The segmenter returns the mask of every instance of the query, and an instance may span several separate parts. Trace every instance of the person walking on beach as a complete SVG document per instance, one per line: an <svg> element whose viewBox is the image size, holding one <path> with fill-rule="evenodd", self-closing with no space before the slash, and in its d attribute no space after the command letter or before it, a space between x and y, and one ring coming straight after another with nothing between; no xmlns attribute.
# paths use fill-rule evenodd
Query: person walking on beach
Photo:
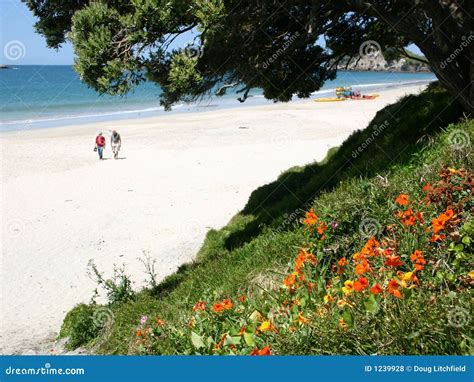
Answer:
<svg viewBox="0 0 474 382"><path fill-rule="evenodd" d="M103 160L103 151L105 147L106 143L105 137L103 135L101 131L96 138L96 147L99 157L100 160Z"/></svg>
<svg viewBox="0 0 474 382"><path fill-rule="evenodd" d="M118 159L119 151L121 147L121 138L119 133L116 133L118 132L114 130L112 131L111 140L111 146L114 156L115 159Z"/></svg>

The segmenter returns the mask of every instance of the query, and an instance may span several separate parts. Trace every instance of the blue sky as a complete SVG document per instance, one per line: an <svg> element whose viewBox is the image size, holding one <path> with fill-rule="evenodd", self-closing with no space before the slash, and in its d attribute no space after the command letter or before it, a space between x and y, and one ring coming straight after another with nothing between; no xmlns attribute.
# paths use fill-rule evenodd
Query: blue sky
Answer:
<svg viewBox="0 0 474 382"><path fill-rule="evenodd" d="M0 0L0 26L1 30L0 37L1 45L0 64L30 65L34 64L43 65L69 65L73 63L73 49L69 43L65 44L61 49L57 51L46 47L46 43L44 38L35 32L34 28L35 18L29 10L26 5L19 0ZM175 42L177 46L185 46L188 41L192 38L191 35L185 35ZM410 46L411 50L417 53L420 53L416 46Z"/></svg>

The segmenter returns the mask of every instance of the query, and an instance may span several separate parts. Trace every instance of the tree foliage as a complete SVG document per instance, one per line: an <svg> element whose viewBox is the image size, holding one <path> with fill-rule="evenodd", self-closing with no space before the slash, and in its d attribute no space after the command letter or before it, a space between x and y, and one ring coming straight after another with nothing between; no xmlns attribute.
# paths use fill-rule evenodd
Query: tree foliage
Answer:
<svg viewBox="0 0 474 382"><path fill-rule="evenodd" d="M335 77L338 64L348 58L358 58L363 42L376 41L385 55L393 57L409 54L403 48L412 43L417 44L441 83L457 98L467 111L473 112L474 42L471 0L296 0L290 1L262 0L252 1L230 0L95 0L24 0L39 20L36 25L37 31L45 36L49 47L57 48L68 39L72 41L76 55L75 68L85 83L102 93L124 94L143 80L152 80L162 87L161 103L168 108L178 101L195 99L205 94L214 93L221 96L230 87L236 87L242 94L240 100L245 100L250 88L262 88L266 98L278 101L288 101L294 96L307 97L327 80ZM189 31L195 32L195 41L186 49L171 48L176 38ZM317 43L322 36L325 41L324 47Z"/></svg>

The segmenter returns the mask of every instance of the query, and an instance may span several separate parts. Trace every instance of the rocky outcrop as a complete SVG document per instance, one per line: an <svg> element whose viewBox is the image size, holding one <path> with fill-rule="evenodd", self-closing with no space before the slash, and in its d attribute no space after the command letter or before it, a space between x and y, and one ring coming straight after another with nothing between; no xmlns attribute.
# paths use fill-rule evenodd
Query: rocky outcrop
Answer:
<svg viewBox="0 0 474 382"><path fill-rule="evenodd" d="M387 62L381 54L377 56L370 56L362 57L358 59L354 59L347 63L349 61L341 62L338 66L338 70L361 71L376 71L399 72L431 72L431 68L427 65L412 59L404 58Z"/></svg>

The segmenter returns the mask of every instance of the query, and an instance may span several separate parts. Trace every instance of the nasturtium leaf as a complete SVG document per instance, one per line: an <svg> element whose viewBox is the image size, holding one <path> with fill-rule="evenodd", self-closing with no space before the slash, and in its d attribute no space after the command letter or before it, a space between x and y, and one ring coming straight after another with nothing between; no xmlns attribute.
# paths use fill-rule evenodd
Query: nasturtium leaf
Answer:
<svg viewBox="0 0 474 382"><path fill-rule="evenodd" d="M203 340L201 336L192 331L191 334L191 341L193 345L196 349L199 349L205 347L204 341Z"/></svg>
<svg viewBox="0 0 474 382"><path fill-rule="evenodd" d="M255 346L254 337L255 336L251 333L244 333L244 337L245 343L249 346Z"/></svg>
<svg viewBox="0 0 474 382"><path fill-rule="evenodd" d="M364 301L364 305L367 312L373 313L377 312L378 308L378 304L376 299L374 295L373 294Z"/></svg>
<svg viewBox="0 0 474 382"><path fill-rule="evenodd" d="M349 310L345 310L342 316L344 320L344 321L347 325L352 327L353 325L353 318L351 312Z"/></svg>

